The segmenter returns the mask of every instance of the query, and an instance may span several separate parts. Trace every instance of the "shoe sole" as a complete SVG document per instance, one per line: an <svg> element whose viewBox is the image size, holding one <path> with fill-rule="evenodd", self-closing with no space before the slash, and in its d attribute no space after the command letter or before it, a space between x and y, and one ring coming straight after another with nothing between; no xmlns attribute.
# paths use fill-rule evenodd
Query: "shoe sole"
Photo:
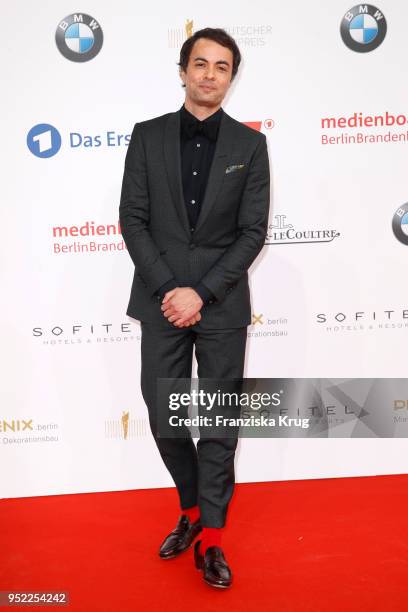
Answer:
<svg viewBox="0 0 408 612"><path fill-rule="evenodd" d="M175 554L168 556L163 556L159 555L160 559L165 560L173 559L179 556L191 548L192 544L189 545L189 546Z"/></svg>
<svg viewBox="0 0 408 612"><path fill-rule="evenodd" d="M228 585L224 585L212 583L208 581L203 577L203 581L207 584L212 587L226 589L226 588L230 588L232 586L232 582ZM203 568L201 568L196 565L195 564L196 569L201 572L203 571Z"/></svg>
<svg viewBox="0 0 408 612"><path fill-rule="evenodd" d="M225 589L228 588L229 588L233 585L225 585L215 584L208 581L204 579L204 582L210 586L212 587Z"/></svg>

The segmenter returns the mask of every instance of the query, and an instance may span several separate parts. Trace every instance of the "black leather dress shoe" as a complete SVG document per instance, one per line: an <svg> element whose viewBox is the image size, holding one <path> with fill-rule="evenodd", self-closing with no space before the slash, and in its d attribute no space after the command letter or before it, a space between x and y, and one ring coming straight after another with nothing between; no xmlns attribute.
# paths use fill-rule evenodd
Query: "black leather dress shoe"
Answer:
<svg viewBox="0 0 408 612"><path fill-rule="evenodd" d="M176 527L164 540L160 547L159 556L164 559L174 558L191 546L193 541L202 529L199 518L196 522L191 523L187 515L181 514Z"/></svg>
<svg viewBox="0 0 408 612"><path fill-rule="evenodd" d="M206 583L212 586L222 588L227 588L231 586L232 582L232 573L224 556L222 549L217 546L208 547L203 557L199 549L201 540L196 542L194 549L194 556L196 568L203 571L203 578Z"/></svg>

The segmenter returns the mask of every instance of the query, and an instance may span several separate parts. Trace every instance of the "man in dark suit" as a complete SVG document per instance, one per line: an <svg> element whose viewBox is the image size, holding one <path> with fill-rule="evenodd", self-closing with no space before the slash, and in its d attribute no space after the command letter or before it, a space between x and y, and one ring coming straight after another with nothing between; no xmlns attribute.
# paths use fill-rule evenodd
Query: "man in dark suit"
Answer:
<svg viewBox="0 0 408 612"><path fill-rule="evenodd" d="M202 533L194 548L195 563L209 585L226 588L232 584L232 574L221 546L221 537L234 487L234 458L238 438L199 438L196 447L191 437L167 438L158 436L158 414L169 408L156 402L157 378L187 379L191 377L193 347L197 358L198 378L239 379L243 377L247 327L251 322L251 306L247 271L264 245L268 221L270 190L269 163L265 136L233 119L220 106L238 69L241 57L235 41L222 29L205 28L187 39L181 48L179 68L186 94L184 104L178 111L138 123L134 127L126 156L119 213L123 237L135 267L127 314L141 322L141 390L148 409L151 430L161 456L177 487L181 512L176 526L162 543L159 552L162 559L174 558L189 547L198 534Z"/></svg>

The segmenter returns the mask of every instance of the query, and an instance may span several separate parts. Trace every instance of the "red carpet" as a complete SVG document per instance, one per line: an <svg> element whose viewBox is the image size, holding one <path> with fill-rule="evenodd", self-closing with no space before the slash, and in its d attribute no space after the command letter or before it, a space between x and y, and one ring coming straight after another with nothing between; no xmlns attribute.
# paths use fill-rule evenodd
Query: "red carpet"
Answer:
<svg viewBox="0 0 408 612"><path fill-rule="evenodd" d="M164 561L157 556L157 549L162 540L175 525L178 517L178 501L175 489L163 489L0 500L1 541L0 590L43 591L69 591L70 605L62 609L88 612L158 610L226 611L255 610L330 612L339 611L407 611L408 604L408 475L281 482L237 485L230 509L228 529L222 546L234 575L234 584L230 590L214 589L203 582L201 573L194 568L192 548L175 559ZM53 607L35 606L35 610L58 609Z"/></svg>

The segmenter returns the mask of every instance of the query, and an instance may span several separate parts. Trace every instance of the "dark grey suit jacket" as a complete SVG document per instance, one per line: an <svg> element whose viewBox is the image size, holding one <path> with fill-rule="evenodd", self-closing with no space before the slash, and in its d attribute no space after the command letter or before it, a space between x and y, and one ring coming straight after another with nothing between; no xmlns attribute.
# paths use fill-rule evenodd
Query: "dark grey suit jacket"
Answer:
<svg viewBox="0 0 408 612"><path fill-rule="evenodd" d="M195 231L191 233L182 188L180 145L180 110L135 124L126 156L119 212L122 234L135 268L127 314L136 319L174 327L164 316L161 310L161 300L154 295L158 288L174 276L180 286L193 286L200 281L212 292L216 299L201 309L202 320L196 326L208 329L216 329L242 327L251 324L251 306L247 270L264 245L267 230L270 196L270 174L266 139L264 135L240 123L224 112L221 119L217 141L204 199Z"/></svg>

